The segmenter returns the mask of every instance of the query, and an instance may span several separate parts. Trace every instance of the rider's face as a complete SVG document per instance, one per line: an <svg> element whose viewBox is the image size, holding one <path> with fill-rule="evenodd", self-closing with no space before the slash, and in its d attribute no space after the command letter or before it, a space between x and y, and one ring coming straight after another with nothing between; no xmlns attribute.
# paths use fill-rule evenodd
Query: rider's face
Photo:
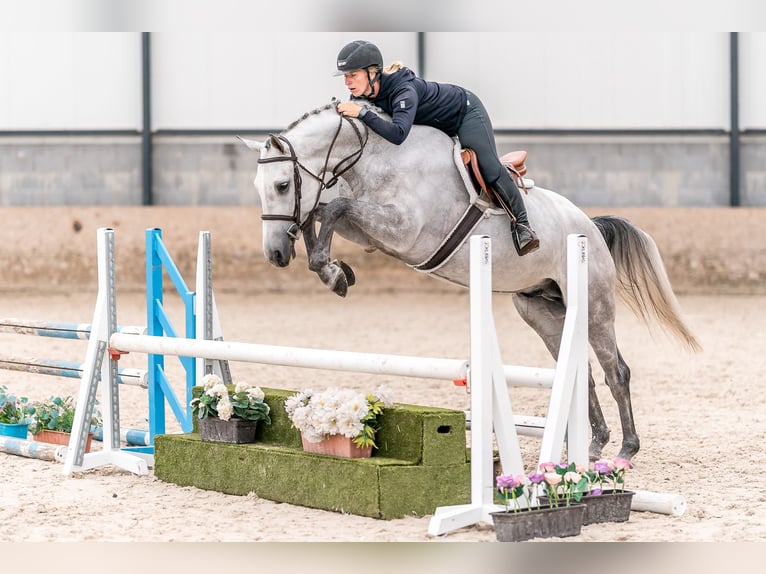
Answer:
<svg viewBox="0 0 766 574"><path fill-rule="evenodd" d="M371 92L367 75L367 71L364 69L360 69L344 74L344 81L347 88L348 88L352 95L356 97L369 96Z"/></svg>

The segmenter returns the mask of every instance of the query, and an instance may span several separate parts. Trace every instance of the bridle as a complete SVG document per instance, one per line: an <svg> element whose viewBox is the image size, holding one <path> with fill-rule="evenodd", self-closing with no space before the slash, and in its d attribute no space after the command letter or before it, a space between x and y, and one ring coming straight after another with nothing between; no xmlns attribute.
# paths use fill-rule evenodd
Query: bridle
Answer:
<svg viewBox="0 0 766 574"><path fill-rule="evenodd" d="M269 134L271 138L276 139L285 143L290 155L267 158L258 159L258 164L288 161L293 162L293 180L295 191L294 209L292 215L280 214L262 214L261 219L265 221L279 220L293 222L286 234L293 240L297 239L303 229L311 219L311 215L317 208L323 190L333 187L337 182L339 177L354 166L361 157L368 138L368 132L365 125L364 136L354 122L339 113L340 121L328 149L323 167L320 172L321 176L314 173L300 162L292 144L285 136ZM329 172L333 176L326 182L324 178L328 168L331 154L339 136L344 119L353 127L359 142L359 149L340 160ZM301 169L320 183L314 204L303 221L301 210L302 188Z"/></svg>

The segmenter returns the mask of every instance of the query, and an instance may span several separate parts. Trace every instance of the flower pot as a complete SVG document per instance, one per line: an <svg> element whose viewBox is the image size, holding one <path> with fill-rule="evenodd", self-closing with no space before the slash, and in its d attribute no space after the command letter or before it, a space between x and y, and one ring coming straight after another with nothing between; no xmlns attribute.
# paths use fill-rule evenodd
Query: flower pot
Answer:
<svg viewBox="0 0 766 574"><path fill-rule="evenodd" d="M62 431L43 430L33 436L33 441L43 442L60 445L68 446L70 439L70 433L60 432ZM93 433L88 433L88 437L86 443L85 450L86 454L90 452Z"/></svg>
<svg viewBox="0 0 766 574"><path fill-rule="evenodd" d="M27 438L29 423L0 423L0 435L23 439Z"/></svg>
<svg viewBox="0 0 766 574"><path fill-rule="evenodd" d="M554 507L541 505L539 509L535 508L525 509L514 512L497 512L491 513L495 528L497 540L501 542L515 542L528 540L534 538L545 538L578 536L581 532L586 505L574 503L569 506Z"/></svg>
<svg viewBox="0 0 766 574"><path fill-rule="evenodd" d="M604 490L600 496L586 495L580 501L586 505L585 516L583 522L584 525L608 522L623 522L629 520L632 498L635 492L631 491L624 491Z"/></svg>
<svg viewBox="0 0 766 574"><path fill-rule="evenodd" d="M246 443L253 443L255 440L255 435L258 421L247 420L236 418L231 418L227 421L214 417L209 416L199 420L199 432L201 440L209 442L215 442L239 444Z"/></svg>
<svg viewBox="0 0 766 574"><path fill-rule="evenodd" d="M301 434L303 451L311 453L328 455L347 458L368 458L371 456L372 446L365 447L361 448L353 443L353 439L340 435L331 435L318 442L310 442Z"/></svg>

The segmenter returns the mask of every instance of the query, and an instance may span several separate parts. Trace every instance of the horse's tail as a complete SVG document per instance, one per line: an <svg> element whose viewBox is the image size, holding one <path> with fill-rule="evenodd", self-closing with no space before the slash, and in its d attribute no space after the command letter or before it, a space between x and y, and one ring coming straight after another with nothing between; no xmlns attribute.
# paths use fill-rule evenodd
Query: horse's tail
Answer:
<svg viewBox="0 0 766 574"><path fill-rule="evenodd" d="M682 320L680 307L673 291L658 249L653 239L646 233L625 219L613 216L599 216L592 219L604 238L614 261L617 272L617 293L621 300L639 317L649 324L650 317L655 317L659 323L693 351L700 351L701 345Z"/></svg>

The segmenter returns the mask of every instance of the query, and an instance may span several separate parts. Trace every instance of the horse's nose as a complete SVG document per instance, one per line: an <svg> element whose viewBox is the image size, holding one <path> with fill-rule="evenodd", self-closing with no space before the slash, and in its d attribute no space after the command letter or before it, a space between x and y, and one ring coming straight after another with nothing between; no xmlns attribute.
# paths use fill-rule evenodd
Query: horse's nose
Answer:
<svg viewBox="0 0 766 574"><path fill-rule="evenodd" d="M289 265L290 259L290 253L288 250L287 252L277 249L270 252L269 259L271 264L277 267L285 267Z"/></svg>

